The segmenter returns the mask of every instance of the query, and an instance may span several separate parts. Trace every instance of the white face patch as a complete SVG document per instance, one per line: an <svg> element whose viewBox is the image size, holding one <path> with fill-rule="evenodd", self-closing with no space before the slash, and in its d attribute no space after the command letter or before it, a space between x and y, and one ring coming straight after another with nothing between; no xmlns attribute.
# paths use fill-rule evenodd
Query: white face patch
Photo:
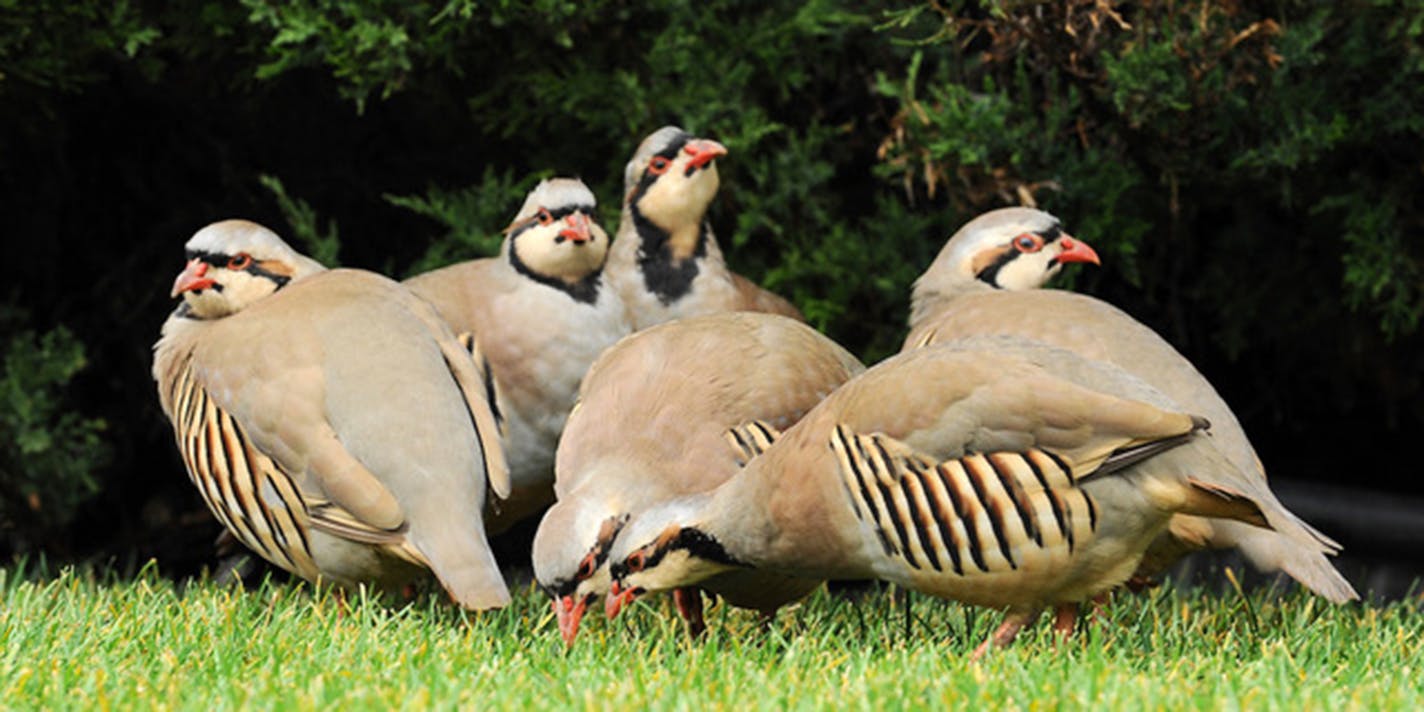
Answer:
<svg viewBox="0 0 1424 712"><path fill-rule="evenodd" d="M679 152L666 171L657 178L639 198L637 204L638 211L651 222L671 235L670 244L675 252L682 251L691 252L696 243L696 237L708 207L718 191L720 183L715 160L687 176L687 169L692 157L684 152ZM674 256L683 257L688 255L680 254Z"/></svg>
<svg viewBox="0 0 1424 712"><path fill-rule="evenodd" d="M606 595L610 588L612 579L608 562L605 560L595 571L592 576L579 582L575 590L574 596L576 600L592 595L601 598Z"/></svg>
<svg viewBox="0 0 1424 712"><path fill-rule="evenodd" d="M206 226L193 235L185 245L188 258L198 257L208 265L205 277L215 281L214 287L182 293L182 297L194 316L205 319L220 318L242 310L256 301L273 293L286 283L325 271L325 267L293 249L267 228L245 220L225 220ZM230 269L228 260L240 257L240 269ZM246 270L249 264L268 274L255 274Z"/></svg>
<svg viewBox="0 0 1424 712"><path fill-rule="evenodd" d="M653 567L625 575L622 585L624 589L641 588L648 592L658 592L695 584L731 567L692 557L688 551L683 548L667 552Z"/></svg>
<svg viewBox="0 0 1424 712"><path fill-rule="evenodd" d="M182 296L194 316L203 319L221 318L240 311L258 300L274 293L280 287L272 279L242 271L237 271L224 268L210 268L206 276L214 280L216 286L200 290L184 292Z"/></svg>
<svg viewBox="0 0 1424 712"><path fill-rule="evenodd" d="M561 217L546 225L535 225L523 230L513 237L511 248L518 260L528 269L536 274L570 284L576 283L603 267L609 247L609 240L605 232L589 219L589 241L578 242L559 235L568 225Z"/></svg>
<svg viewBox="0 0 1424 712"><path fill-rule="evenodd" d="M1026 290L1039 288L1061 270L1061 265L1052 259L1059 251L1051 245L1032 253L1016 253L1016 257L999 269L994 281L996 286L1008 290Z"/></svg>

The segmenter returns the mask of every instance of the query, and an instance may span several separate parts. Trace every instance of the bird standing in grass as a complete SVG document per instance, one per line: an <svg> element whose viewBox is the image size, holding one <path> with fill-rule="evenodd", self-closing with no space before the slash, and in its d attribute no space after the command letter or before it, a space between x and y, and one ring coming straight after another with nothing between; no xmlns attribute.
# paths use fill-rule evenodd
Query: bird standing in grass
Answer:
<svg viewBox="0 0 1424 712"><path fill-rule="evenodd" d="M483 376L434 309L388 278L358 270L328 270L292 249L272 232L248 221L230 220L204 227L186 243L188 263L171 290L183 300L161 329L152 372L189 476L216 517L239 541L275 565L311 581L325 580L347 587L370 583L392 591L432 572L459 605L476 610L504 607L510 596L485 540L481 514L487 490L506 495L509 483Z"/></svg>
<svg viewBox="0 0 1424 712"><path fill-rule="evenodd" d="M789 302L729 270L705 214L720 187L715 159L727 154L726 148L716 141L695 137L672 125L656 130L640 144L625 170L625 198L619 227L609 260L608 272L622 298L629 307L637 330L681 317L729 311L749 311L779 314L802 320L801 314Z"/></svg>
<svg viewBox="0 0 1424 712"><path fill-rule="evenodd" d="M1012 334L1067 349L1078 355L1111 363L1146 382L1165 395L1176 408L1201 415L1212 423L1211 440L1235 469L1266 485L1265 470L1233 411L1201 373L1185 357L1152 330L1115 307L1093 297L1060 290L1038 289L1067 262L1098 262L1098 255L1085 243L1067 234L1053 215L1026 207L993 210L969 222L949 239L934 262L915 283L906 349L973 335ZM1354 590L1326 558L1340 547L1319 533L1307 543L1279 532L1237 522L1184 515L1173 518L1166 534L1148 552L1141 575L1147 577L1159 573L1186 552L1204 547L1237 547L1257 566L1267 571L1282 570L1313 591L1336 603L1358 598Z"/></svg>
<svg viewBox="0 0 1424 712"><path fill-rule="evenodd" d="M587 376L557 452L557 501L544 517L534 539L533 564L539 583L553 598L561 633L572 644L584 612L609 590L607 556L627 518L663 500L709 489L728 479L768 441L769 434L796 421L836 387L864 368L852 355L806 325L781 316L751 313L728 313L673 321L629 336L599 358ZM770 613L810 592L819 580L786 577L772 572L734 572L701 583L736 606ZM695 634L700 626L700 595L694 587L675 592L678 606Z"/></svg>
<svg viewBox="0 0 1424 712"><path fill-rule="evenodd" d="M612 547L610 573L627 600L648 592L688 586L725 572L756 570L810 578L880 578L928 594L1006 610L1005 622L975 653L1007 644L1045 609L1057 610L1056 628L1071 631L1078 603L1119 586L1132 574L1151 540L1177 511L1236 520L1279 532L1302 547L1327 548L1317 535L1282 507L1262 480L1238 471L1213 447L1204 419L1172 409L1168 399L1142 381L1109 364L1017 337L982 337L913 350L888 359L843 385L716 490L663 502L631 518Z"/></svg>
<svg viewBox="0 0 1424 712"><path fill-rule="evenodd" d="M481 357L495 386L492 398L504 425L503 443L511 474L512 493L495 511L486 512L486 525L493 534L536 512L552 501L554 452L583 375L597 356L632 329L624 303L604 280L603 270L610 239L594 220L595 198L584 184L574 178L544 180L533 189L507 229L499 256L454 264L406 280L405 287L432 304L457 334L478 334Z"/></svg>

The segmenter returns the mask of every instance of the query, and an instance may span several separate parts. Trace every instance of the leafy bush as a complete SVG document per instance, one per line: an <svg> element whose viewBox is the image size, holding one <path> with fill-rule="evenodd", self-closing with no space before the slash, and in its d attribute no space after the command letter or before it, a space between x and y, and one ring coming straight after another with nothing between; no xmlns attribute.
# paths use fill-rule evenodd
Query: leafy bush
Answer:
<svg viewBox="0 0 1424 712"><path fill-rule="evenodd" d="M1391 161L1380 149L1418 157L1424 135L1424 117L1418 112L1424 63L1417 41L1424 28L1424 3L1245 3L1211 0L1201 3L982 3L962 1L920 5L896 12L889 28L902 35L927 37L903 78L881 80L880 91L901 103L885 152L888 171L926 192L947 191L971 213L1016 199L1033 200L1072 218L1073 228L1114 254L1112 265L1175 311L1183 299L1201 300L1219 319L1217 341L1240 345L1259 322L1242 287L1214 291L1206 285L1251 285L1268 256L1284 245L1336 255L1300 276L1294 294L1267 297L1309 303L1322 291L1343 291L1341 302L1376 314L1381 331L1392 338L1415 332L1424 309L1424 244L1405 236L1424 221L1424 210L1411 198L1421 186L1416 167ZM1205 257L1227 233L1253 261L1233 265ZM1235 276L1218 280L1217 269Z"/></svg>
<svg viewBox="0 0 1424 712"><path fill-rule="evenodd" d="M42 334L26 330L11 335L5 348L0 383L0 538L11 551L23 551L42 545L47 535L71 522L79 505L100 488L95 474L109 459L109 449L102 436L107 423L76 413L64 390L74 376L86 366L83 345L62 325Z"/></svg>
<svg viewBox="0 0 1424 712"><path fill-rule="evenodd" d="M724 185L710 217L733 268L792 298L814 324L869 361L895 351L903 335L909 285L956 227L982 210L1022 202L1045 206L1104 254L1105 266L1067 275L1160 331L1197 363L1236 407L1273 470L1386 472L1424 420L1424 289L1423 194L1424 3L1419 0L1142 2L937 0L906 3L570 0L244 0L240 3L19 3L0 0L0 189L7 203L7 256L0 268L38 324L69 324L84 337L104 394L57 408L96 413L112 424L117 463L98 512L120 520L130 512L202 512L175 456L146 372L183 239L211 220L241 215L266 223L318 258L402 276L494 252L525 191L542 176L578 175L599 195L601 223L612 233L618 218L623 165L642 136L669 122L718 139L731 150L718 164ZM1326 440L1376 443L1377 447L1303 452L1297 443ZM156 527L139 515L94 528Z"/></svg>

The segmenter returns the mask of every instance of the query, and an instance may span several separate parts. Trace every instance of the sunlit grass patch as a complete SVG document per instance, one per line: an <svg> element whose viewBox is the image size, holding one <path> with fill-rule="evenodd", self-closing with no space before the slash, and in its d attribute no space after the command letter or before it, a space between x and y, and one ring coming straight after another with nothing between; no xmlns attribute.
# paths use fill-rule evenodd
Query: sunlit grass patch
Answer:
<svg viewBox="0 0 1424 712"><path fill-rule="evenodd" d="M52 577L0 570L1 698L7 707L242 709L261 708L593 707L878 708L953 704L1003 707L1240 708L1419 708L1424 701L1424 620L1415 604L1336 607L1305 594L1211 595L1167 589L1119 598L1069 640L1059 642L1044 624L1023 635L1015 647L970 664L966 656L997 622L997 613L912 595L907 619L903 596L873 591L858 603L819 592L762 632L754 615L716 605L708 611L709 632L701 641L689 642L668 603L656 599L637 605L614 622L589 619L574 649L563 648L546 597L532 589L520 590L511 608L490 614L464 614L433 595L402 606L360 595L340 597L299 584L265 583L252 591L200 582L183 585L149 574L130 581L68 570Z"/></svg>

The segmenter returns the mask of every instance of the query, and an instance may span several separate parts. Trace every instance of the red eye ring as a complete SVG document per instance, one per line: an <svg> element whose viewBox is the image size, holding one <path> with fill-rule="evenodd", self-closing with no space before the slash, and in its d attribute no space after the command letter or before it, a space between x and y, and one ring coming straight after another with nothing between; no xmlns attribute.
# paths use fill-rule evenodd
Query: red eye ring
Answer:
<svg viewBox="0 0 1424 712"><path fill-rule="evenodd" d="M648 172L656 175L660 175L666 172L671 165L672 161L666 157L660 156L654 156L650 161L648 167Z"/></svg>
<svg viewBox="0 0 1424 712"><path fill-rule="evenodd" d="M646 564L646 556L644 550L639 550L629 555L625 563L626 567L629 572L638 572L642 570Z"/></svg>
<svg viewBox="0 0 1424 712"><path fill-rule="evenodd" d="M246 253L238 253L230 258L227 265L228 269L239 271L247 269L252 264L252 259L250 255Z"/></svg>
<svg viewBox="0 0 1424 712"><path fill-rule="evenodd" d="M551 213L546 208L540 207L537 214L537 220L540 225L548 225L552 223L554 219Z"/></svg>
<svg viewBox="0 0 1424 712"><path fill-rule="evenodd" d="M595 571L594 556L591 552L583 558L575 575L577 580L583 580L591 577Z"/></svg>
<svg viewBox="0 0 1424 712"><path fill-rule="evenodd" d="M1024 233L1014 238L1012 243L1015 249L1023 253L1031 253L1036 252L1043 247L1043 240L1040 236L1030 233Z"/></svg>

